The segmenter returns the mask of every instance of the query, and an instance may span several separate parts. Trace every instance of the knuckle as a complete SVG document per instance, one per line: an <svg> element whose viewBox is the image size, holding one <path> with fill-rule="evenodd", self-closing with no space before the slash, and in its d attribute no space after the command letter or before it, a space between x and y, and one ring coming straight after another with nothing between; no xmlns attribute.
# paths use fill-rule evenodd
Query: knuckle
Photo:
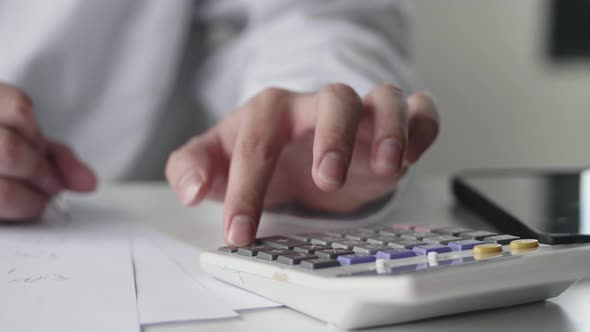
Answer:
<svg viewBox="0 0 590 332"><path fill-rule="evenodd" d="M383 93L392 94L400 96L403 94L402 88L393 83L388 82L379 85L375 88L375 92L378 93Z"/></svg>
<svg viewBox="0 0 590 332"><path fill-rule="evenodd" d="M247 156L248 158L252 158L262 163L266 163L271 162L276 159L277 152L277 148L276 144L269 142L261 137L262 135L253 134L243 139L240 144L240 150L243 156Z"/></svg>
<svg viewBox="0 0 590 332"><path fill-rule="evenodd" d="M7 130L3 130L5 131L0 131L0 160L4 163L9 167L15 167L20 159L22 151L23 146L21 141L19 137L15 134Z"/></svg>
<svg viewBox="0 0 590 332"><path fill-rule="evenodd" d="M263 105L271 106L282 100L289 94L288 90L276 87L269 87L264 89L259 93L258 93L254 99L256 104L258 105L262 104Z"/></svg>
<svg viewBox="0 0 590 332"><path fill-rule="evenodd" d="M346 102L352 102L356 103L360 105L361 103L361 98L352 87L346 84L342 83L334 83L336 84L331 84L323 88L320 92L320 94L328 95L328 96L337 98Z"/></svg>
<svg viewBox="0 0 590 332"><path fill-rule="evenodd" d="M18 89L13 89L9 94L9 101L8 105L10 105L8 110L15 116L23 117L24 118L28 118L32 116L33 103L32 99L25 93Z"/></svg>

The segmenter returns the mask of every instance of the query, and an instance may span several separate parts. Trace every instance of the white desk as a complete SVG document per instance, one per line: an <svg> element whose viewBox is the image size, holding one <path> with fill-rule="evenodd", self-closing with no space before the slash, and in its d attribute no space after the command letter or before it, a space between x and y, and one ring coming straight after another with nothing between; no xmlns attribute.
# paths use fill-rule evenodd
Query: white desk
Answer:
<svg viewBox="0 0 590 332"><path fill-rule="evenodd" d="M562 331L590 331L590 278L579 283L557 298L544 302L508 308L465 314L394 326L390 326L374 329L376 331L450 331L454 332L469 331ZM221 231L221 204L207 202L194 209L187 209L180 206L171 190L163 183L127 185L106 185L101 189L99 196L114 207L128 211L148 224L176 238L206 249L215 248L222 244ZM396 212L396 218L420 223L427 222L474 227L489 228L488 226L462 209L455 207L449 189L447 177L441 176L429 176L414 179L404 197L402 207ZM277 308L250 312L242 312L240 318L233 319L158 326L147 328L146 332L217 331L310 331L333 331L338 330L314 319L286 308ZM267 219L260 231L264 235L285 230L295 231L294 225L280 225Z"/></svg>

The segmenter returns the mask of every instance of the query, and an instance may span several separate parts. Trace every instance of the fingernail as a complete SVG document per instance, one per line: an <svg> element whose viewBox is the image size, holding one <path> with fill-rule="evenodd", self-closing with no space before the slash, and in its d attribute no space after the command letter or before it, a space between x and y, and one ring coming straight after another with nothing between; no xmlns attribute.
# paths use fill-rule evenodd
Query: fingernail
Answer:
<svg viewBox="0 0 590 332"><path fill-rule="evenodd" d="M377 150L376 155L376 163L377 167L387 170L398 169L401 162L402 156L402 152L401 145L399 141L392 138L388 138L381 141Z"/></svg>
<svg viewBox="0 0 590 332"><path fill-rule="evenodd" d="M55 177L51 176L46 176L42 178L41 178L39 182L39 185L43 191L47 193L48 195L52 196L60 192L63 188L60 182Z"/></svg>
<svg viewBox="0 0 590 332"><path fill-rule="evenodd" d="M253 220L251 217L244 215L240 215L232 218L229 230L228 237L230 244L237 246L244 246L248 245L252 242L252 238L254 233L254 225Z"/></svg>
<svg viewBox="0 0 590 332"><path fill-rule="evenodd" d="M179 183L180 197L181 203L188 206L193 202L198 194L203 183L202 179L198 175L189 172L189 174L184 175L182 179L181 179Z"/></svg>
<svg viewBox="0 0 590 332"><path fill-rule="evenodd" d="M346 169L345 159L340 153L334 152L328 152L323 158L321 162L318 170L318 174L320 178L324 181L329 184L341 184L344 180Z"/></svg>

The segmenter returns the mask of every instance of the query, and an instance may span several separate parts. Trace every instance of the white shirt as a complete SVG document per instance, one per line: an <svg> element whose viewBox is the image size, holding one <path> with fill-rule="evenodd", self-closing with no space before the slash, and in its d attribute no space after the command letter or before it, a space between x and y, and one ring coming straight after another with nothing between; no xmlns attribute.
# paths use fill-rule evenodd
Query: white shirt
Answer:
<svg viewBox="0 0 590 332"><path fill-rule="evenodd" d="M311 91L333 82L348 83L362 96L375 84L393 81L410 93L412 85L406 34L408 29L404 9L398 0L236 0L189 1L185 0L51 0L0 0L0 80L20 87L34 99L37 118L47 136L66 142L105 179L144 179L162 176L164 162L169 152L186 138L231 111L250 97L268 86L277 86L299 91Z"/></svg>

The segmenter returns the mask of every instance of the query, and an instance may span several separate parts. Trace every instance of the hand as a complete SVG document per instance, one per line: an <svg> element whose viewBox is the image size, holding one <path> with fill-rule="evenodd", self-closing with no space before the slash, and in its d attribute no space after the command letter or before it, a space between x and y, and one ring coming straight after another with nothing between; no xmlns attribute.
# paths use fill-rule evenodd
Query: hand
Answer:
<svg viewBox="0 0 590 332"><path fill-rule="evenodd" d="M433 99L426 93L417 93L404 101L400 88L387 83L376 87L362 100L351 87L335 83L316 93L303 94L275 88L268 89L251 98L248 102L205 133L193 138L170 155L166 169L167 179L184 205L193 206L205 198L224 200L224 237L229 244L239 246L250 244L254 240L262 208L293 203L306 208L335 212L350 212L391 192L407 167L416 162L436 138L439 128L439 119Z"/></svg>
<svg viewBox="0 0 590 332"><path fill-rule="evenodd" d="M43 211L50 198L65 189L84 192L94 190L96 186L96 177L90 169L77 159L70 149L64 145L48 140L44 138L37 124L33 114L33 105L31 99L18 89L9 85L0 83L0 221L15 221L30 220L39 216Z"/></svg>

